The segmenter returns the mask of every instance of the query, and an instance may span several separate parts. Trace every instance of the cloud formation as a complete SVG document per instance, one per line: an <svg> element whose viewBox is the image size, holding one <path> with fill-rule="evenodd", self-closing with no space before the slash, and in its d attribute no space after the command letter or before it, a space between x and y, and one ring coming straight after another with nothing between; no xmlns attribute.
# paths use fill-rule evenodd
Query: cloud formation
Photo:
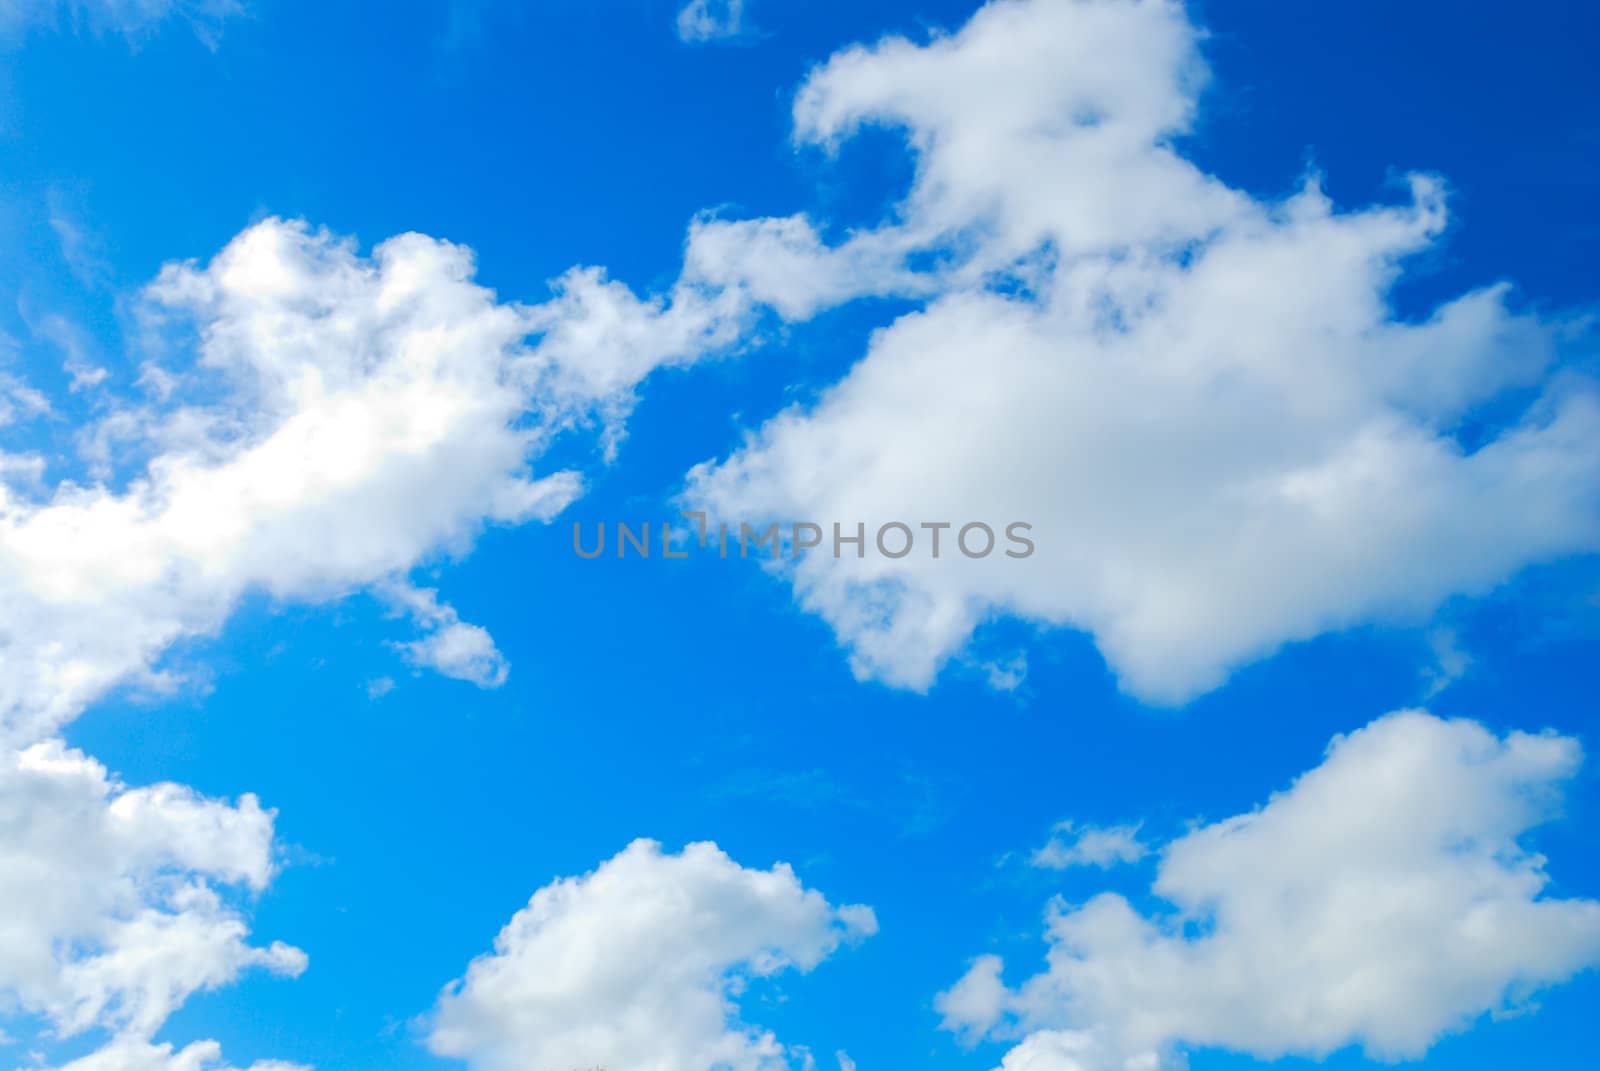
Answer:
<svg viewBox="0 0 1600 1071"><path fill-rule="evenodd" d="M874 335L861 362L817 400L774 416L731 456L690 473L687 498L721 518L1032 523L1038 552L1027 560L811 555L787 573L799 603L831 624L859 677L925 690L983 621L1002 615L1088 632L1126 690L1153 703L1180 704L1286 643L1369 622L1423 623L1446 597L1484 593L1526 566L1600 548L1600 391L1567 360L1579 336L1573 321L1517 309L1504 283L1463 294L1416 317L1398 316L1388 298L1408 259L1436 248L1448 220L1443 182L1412 175L1398 204L1341 211L1312 180L1283 201L1259 200L1196 168L1173 144L1192 126L1207 73L1184 8L1161 0L995 0L958 32L920 45L898 37L841 51L810 74L793 105L796 139L831 148L868 124L901 130L917 162L914 184L889 221L828 247L805 220L739 221L702 228L742 252L721 259L722 278L786 300L795 315L848 294L901 294L925 301Z"/></svg>
<svg viewBox="0 0 1600 1071"><path fill-rule="evenodd" d="M143 398L123 401L79 436L100 479L88 486L64 480L42 496L15 482L0 483L0 730L34 738L66 722L113 685L170 686L158 662L175 642L214 634L245 593L262 592L283 601L321 601L394 581L429 556L465 549L482 526L548 519L582 492L583 478L576 470L536 474L531 466L558 434L599 424L613 449L639 383L657 367L688 362L741 339L749 298L685 283L672 298L643 299L594 270L575 270L558 282L556 295L542 306L505 303L475 281L470 250L414 233L390 239L363 257L351 242L300 223L272 219L242 233L207 264L170 264L147 290L147 308L161 332L193 332L199 357L186 365L146 364ZM492 643L435 602L422 616L430 634L411 648L415 660L485 684L503 676Z"/></svg>
<svg viewBox="0 0 1600 1071"><path fill-rule="evenodd" d="M0 453L0 815L0 856L22 907L0 922L0 1001L42 1015L65 1034L104 1027L114 1038L82 1068L209 1067L220 1058L206 1043L174 1051L148 1043L153 1032L193 992L225 983L250 966L298 974L306 957L285 945L254 949L228 887L258 892L271 877L271 815L248 796L233 808L171 785L129 790L59 739L60 729L115 686L167 691L183 683L164 661L174 645L214 635L247 594L315 604L367 589L397 606L423 634L395 645L409 662L488 688L503 684L509 667L487 632L405 578L424 559L465 550L483 526L548 519L583 491L578 471L534 472L537 458L560 434L598 431L603 454L614 452L639 383L658 367L689 362L742 340L751 298L686 280L668 295L643 299L593 269L569 272L544 305L508 304L474 281L470 250L419 234L399 235L363 255L353 242L295 221L268 219L245 230L207 263L169 264L144 294L142 308L156 354L143 365L138 393L112 393L98 419L78 431L82 474L50 480L70 459ZM0 381L0 404L49 409L49 401L20 381Z"/></svg>
<svg viewBox="0 0 1600 1071"><path fill-rule="evenodd" d="M22 749L0 751L0 903L0 1008L41 1016L62 1037L103 1029L113 1034L112 1048L81 1063L84 1069L157 1066L148 1039L191 994L228 983L245 970L261 968L287 977L299 974L307 964L304 952L281 943L252 947L236 894L260 892L273 876L273 815L248 794L234 804L206 798L173 783L128 789L84 754L51 740ZM174 1068L200 1067L209 1042L173 1064Z"/></svg>
<svg viewBox="0 0 1600 1071"><path fill-rule="evenodd" d="M176 644L213 635L247 594L314 603L362 590L393 591L424 634L399 646L413 663L492 688L508 670L490 635L405 577L429 558L465 549L483 526L547 520L583 492L583 474L538 467L558 435L594 429L608 458L649 375L750 344L767 314L792 322L865 295L901 295L923 304L876 335L861 363L814 405L775 416L730 458L692 473L689 495L724 518L1031 521L1039 550L1030 560L807 559L789 575L799 601L831 623L861 676L926 688L982 621L999 613L1089 632L1130 692L1178 703L1284 643L1370 620L1422 620L1447 595L1484 591L1530 563L1593 549L1600 534L1600 407L1593 383L1567 369L1568 323L1517 310L1505 285L1467 293L1417 318L1397 317L1387 298L1407 259L1434 248L1448 220L1442 183L1417 175L1398 204L1341 212L1312 182L1283 201L1260 201L1195 168L1173 146L1192 123L1206 72L1181 7L1156 0L998 0L953 36L845 49L815 71L795 98L796 139L831 149L868 124L901 129L918 162L915 184L888 221L832 244L808 217L692 222L681 276L666 294L641 296L596 268L573 269L542 304L507 302L475 281L470 250L420 234L400 235L370 250L300 222L270 219L246 229L208 263L170 264L145 295L153 332L178 344L79 438L86 474L65 480L39 455L0 455L0 853L22 913L0 923L0 997L67 1033L108 1030L113 1040L78 1071L199 1071L220 1063L215 1045L153 1045L154 1031L189 996L257 967L293 975L306 963L298 949L251 945L239 900L271 880L272 816L250 797L224 804L172 785L132 790L59 740L60 728L115 686L177 686L165 656ZM1314 1053L1351 1043L1402 1056L1509 998L1512 979L1554 983L1594 959L1595 904L1541 899L1543 864L1517 844L1539 813L1525 809L1578 761L1571 741L1515 736L1407 715L1338 743L1327 763L1257 814L1200 831L1166 849L1155 893L1214 928L1202 939L1113 897L1051 911L1052 967L1014 990L987 959L941 1001L952 1028L1022 1039L1005 1064L1042 1071L1154 1068L1184 1045ZM706 844L673 857L642 841L587 876L547 886L439 1001L429 1044L491 1071L537 1063L763 1071L789 1063L791 1050L737 1015L742 984L815 963L875 926L866 908L834 908L785 869L749 871ZM17 379L0 378L0 420L48 410L50 401ZM1123 858L1132 850L1078 840L1045 863ZM1372 837L1365 802L1423 810ZM1416 768L1435 794L1415 800L1382 769ZM1355 802L1319 825L1320 794ZM1426 919L1399 892L1433 896ZM1461 816L1426 810L1438 798L1463 805Z"/></svg>
<svg viewBox="0 0 1600 1071"><path fill-rule="evenodd" d="M497 937L494 952L472 962L463 978L447 987L434 1014L428 1044L435 1053L464 1060L476 1071L519 1071L531 1067L625 1067L648 1071L774 1071L791 1066L789 1051L771 1032L740 1021L736 1000L750 983L791 970L807 973L841 946L876 932L872 910L860 905L831 906L818 891L805 889L785 863L764 871L741 867L712 843L691 844L675 856L642 839L585 876L559 880L538 891Z"/></svg>
<svg viewBox="0 0 1600 1071"><path fill-rule="evenodd" d="M1121 1071L1181 1067L1183 1048L1223 1048L1269 1059L1291 1054L1319 1057L1354 1044L1385 1060L1420 1057L1438 1038L1600 963L1600 901L1546 897L1545 859L1524 844L1528 832L1557 813L1562 788L1583 760L1575 739L1516 732L1500 738L1479 724L1410 711L1390 715L1332 743L1322 764L1251 813L1201 827L1163 847L1152 891L1171 910L1146 916L1120 895L1102 894L1081 905L1053 901L1046 915L1047 969L1010 988L999 957L985 955L937 1003L946 1027L968 1037L1021 1038L1002 1062L1007 1071Z"/></svg>

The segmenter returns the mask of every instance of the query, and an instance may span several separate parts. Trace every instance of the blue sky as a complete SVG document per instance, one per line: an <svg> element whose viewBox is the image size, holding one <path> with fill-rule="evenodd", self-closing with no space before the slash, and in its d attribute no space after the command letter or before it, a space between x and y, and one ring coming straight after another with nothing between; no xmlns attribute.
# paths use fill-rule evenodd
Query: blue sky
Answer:
<svg viewBox="0 0 1600 1071"><path fill-rule="evenodd" d="M840 3L709 5L689 23L672 2L407 3L367 9L295 3L0 4L0 907L0 1065L98 1071L349 1069L932 1067L1018 1071L1148 1071L1405 1062L1436 1069L1587 1066L1600 990L1600 788L1591 759L1600 619L1600 430L1594 325L1600 14L1573 3L1469 4ZM741 560L577 558L571 528L661 521L691 507L750 522L1029 521L1040 547L1033 560Z"/></svg>

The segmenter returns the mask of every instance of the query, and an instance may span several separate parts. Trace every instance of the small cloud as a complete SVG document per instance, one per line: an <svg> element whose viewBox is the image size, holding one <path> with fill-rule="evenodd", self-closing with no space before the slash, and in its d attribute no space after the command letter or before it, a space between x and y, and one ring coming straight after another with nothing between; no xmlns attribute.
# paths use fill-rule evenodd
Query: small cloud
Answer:
<svg viewBox="0 0 1600 1071"><path fill-rule="evenodd" d="M1433 658L1432 664L1424 669L1423 676L1426 683L1424 699L1431 699L1463 677L1474 663L1471 655L1461 648L1459 637L1454 629L1438 628L1429 633L1428 642Z"/></svg>
<svg viewBox="0 0 1600 1071"><path fill-rule="evenodd" d="M109 375L108 369L100 366L69 361L64 366L70 377L69 390L75 393L99 386Z"/></svg>
<svg viewBox="0 0 1600 1071"><path fill-rule="evenodd" d="M365 685L365 690L369 700L377 700L387 695L395 689L397 683L391 678L386 676L368 680Z"/></svg>
<svg viewBox="0 0 1600 1071"><path fill-rule="evenodd" d="M1014 692L1024 684L1027 678L1028 664L1025 654L1019 652L1009 659L983 662L980 667L985 673L989 687L994 691L1007 693Z"/></svg>
<svg viewBox="0 0 1600 1071"><path fill-rule="evenodd" d="M1082 866L1090 866L1108 869L1114 865L1136 862L1147 854L1149 849L1138 837L1139 825L1110 827L1080 826L1069 820L1056 824L1048 842L1031 856L1030 865L1044 869L1059 870Z"/></svg>
<svg viewBox="0 0 1600 1071"><path fill-rule="evenodd" d="M676 27L679 38L686 43L701 43L740 36L747 28L743 18L744 0L691 0L679 11L676 21Z"/></svg>
<svg viewBox="0 0 1600 1071"><path fill-rule="evenodd" d="M19 377L6 372L0 372L0 426L49 414L52 410L49 401L43 394Z"/></svg>
<svg viewBox="0 0 1600 1071"><path fill-rule="evenodd" d="M509 674L509 663L498 650L490 633L482 627L461 621L454 607L438 602L436 590L414 588L407 584L390 584L383 593L396 607L409 615L427 634L414 641L394 644L412 665L433 670L447 677L467 681L485 689L494 689L504 684Z"/></svg>
<svg viewBox="0 0 1600 1071"><path fill-rule="evenodd" d="M0 426L52 413L51 404L46 396L28 383L23 377L7 370L4 366L15 360L20 350L19 344L10 335L0 332Z"/></svg>
<svg viewBox="0 0 1600 1071"><path fill-rule="evenodd" d="M494 689L504 684L509 672L509 664L497 648L490 634L482 627L459 621L452 621L419 640L399 646L414 665L431 669L447 677L467 681L485 689Z"/></svg>

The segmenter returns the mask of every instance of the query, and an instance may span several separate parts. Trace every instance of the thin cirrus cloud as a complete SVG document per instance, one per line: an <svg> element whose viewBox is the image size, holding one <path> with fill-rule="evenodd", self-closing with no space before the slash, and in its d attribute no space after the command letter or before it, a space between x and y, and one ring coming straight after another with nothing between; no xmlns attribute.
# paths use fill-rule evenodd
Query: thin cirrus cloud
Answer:
<svg viewBox="0 0 1600 1071"><path fill-rule="evenodd" d="M1398 318L1386 298L1410 258L1436 248L1448 219L1443 181L1415 174L1400 204L1340 211L1312 180L1281 202L1257 199L1198 169L1172 146L1193 125L1206 75L1196 28L1174 2L1008 0L987 5L959 32L920 45L899 37L842 50L811 73L793 105L797 140L831 148L869 124L900 130L917 163L913 185L890 221L829 247L806 220L719 222L705 228L727 246L726 276L795 311L848 294L899 293L924 302L874 335L859 363L815 402L773 416L730 456L691 471L686 496L697 507L734 519L1031 523L1038 552L1026 560L810 555L786 571L798 603L830 623L858 676L925 690L986 619L1006 615L1089 633L1125 690L1155 704L1181 704L1287 643L1370 622L1424 623L1446 597L1483 593L1527 566L1600 548L1600 402L1594 381L1566 367L1578 333L1568 318L1516 310L1506 283L1462 294L1416 319ZM1495 408L1488 434L1469 447L1454 433Z"/></svg>
<svg viewBox="0 0 1600 1071"><path fill-rule="evenodd" d="M790 1067L797 1052L766 1030L742 1022L736 1000L751 983L792 971L809 972L841 947L875 933L877 924L871 909L858 905L832 906L819 892L805 888L786 864L763 870L742 867L710 843L691 844L678 854L665 854L657 843L640 840L583 877L562 879L540 889L496 937L494 951L472 962L463 978L446 987L432 1016L427 1043L436 1054L462 1059L475 1071L519 1071L531 1067L625 1067L648 1071L775 1071Z"/></svg>
<svg viewBox="0 0 1600 1071"><path fill-rule="evenodd" d="M114 32L135 40L149 34L168 19L178 19L188 24L199 38L209 46L215 47L226 20L244 15L248 8L238 0L0 0L0 30L23 29L34 26L63 26L87 29L95 33Z"/></svg>
<svg viewBox="0 0 1600 1071"><path fill-rule="evenodd" d="M936 1003L946 1026L971 1041L986 1037L1016 1042L1002 1060L1003 1071L1153 1071L1182 1068L1185 1048L1223 1048L1271 1060L1288 1054L1319 1057L1354 1044L1382 1060L1418 1059L1441 1037L1600 963L1600 901L1546 897L1545 859L1525 845L1527 833L1556 814L1563 788L1582 762L1581 746L1571 738L1515 732L1501 738L1477 723L1410 711L1390 715L1332 743L1323 762L1253 812L1200 827L1163 847L1151 892L1171 910L1143 915L1121 895L1106 893L1077 905L1056 899L1046 912L1047 967L1013 988L1003 981L1003 960L986 954Z"/></svg>

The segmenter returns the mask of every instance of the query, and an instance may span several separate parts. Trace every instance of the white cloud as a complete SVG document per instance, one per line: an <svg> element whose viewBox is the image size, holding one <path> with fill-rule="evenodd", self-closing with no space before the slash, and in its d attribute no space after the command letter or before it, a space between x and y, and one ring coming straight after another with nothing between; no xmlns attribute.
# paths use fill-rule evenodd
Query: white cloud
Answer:
<svg viewBox="0 0 1600 1071"><path fill-rule="evenodd" d="M1544 859L1524 844L1525 833L1555 814L1563 785L1583 758L1577 741L1549 734L1496 736L1474 721L1446 721L1421 712L1401 712L1333 742L1323 763L1255 811L1196 829L1164 847L1152 893L1172 906L1169 913L1141 916L1124 897L1106 893L1078 906L1056 900L1047 912L1048 968L1012 989L1003 984L1000 958L986 955L937 1003L948 1028L976 1036L1025 1037L1003 1063L1009 1071L1110 1071L1114 1068L1181 1066L1181 1048L1224 1048L1270 1059L1289 1054L1319 1056L1355 1044L1380 1060L1418 1057L1443 1035L1600 962L1600 901L1549 898Z"/></svg>
<svg viewBox="0 0 1600 1071"><path fill-rule="evenodd" d="M685 251L684 280L724 296L723 301L770 307L784 320L804 321L823 309L869 294L921 295L935 291L938 283L909 269L905 262L914 244L903 231L893 228L855 233L836 247L826 245L814 222L803 215L735 220L703 215L691 222Z"/></svg>
<svg viewBox="0 0 1600 1071"><path fill-rule="evenodd" d="M196 1042L176 1051L170 1043L157 1045L139 1041L118 1040L91 1054L61 1067L58 1071L236 1071L222 1062L220 1046L214 1041ZM275 1060L253 1062L246 1071L308 1071L304 1066Z"/></svg>
<svg viewBox="0 0 1600 1071"><path fill-rule="evenodd" d="M743 18L744 0L690 0L678 12L675 24L679 38L688 43L698 43L737 36L745 30Z"/></svg>
<svg viewBox="0 0 1600 1071"><path fill-rule="evenodd" d="M409 660L415 665L431 669L451 678L467 681L485 689L497 688L504 684L509 672L509 666L488 632L481 627L460 621L454 617L454 611L447 607L447 619L426 637L401 645Z"/></svg>
<svg viewBox="0 0 1600 1071"><path fill-rule="evenodd" d="M472 962L464 978L447 987L435 1012L428 1044L439 1055L461 1058L478 1071L522 1071L527 1068L625 1067L645 1071L766 1071L791 1066L785 1046L770 1032L740 1021L736 1000L750 982L788 970L809 971L844 943L876 932L871 909L859 906L832 907L819 892L805 889L786 864L765 871L743 868L712 844L691 844L679 855L664 854L657 843L640 840L586 876L559 880L540 890L496 938L495 951Z"/></svg>
<svg viewBox="0 0 1600 1071"><path fill-rule="evenodd" d="M147 1040L191 993L227 983L248 968L295 976L305 967L306 955L288 945L251 946L243 914L230 902L236 892L258 893L273 876L273 815L247 794L235 804L205 798L173 783L131 789L112 779L99 763L53 739L24 749L0 751L0 903L0 1007L42 1016L63 1036L104 1028L130 1043Z"/></svg>
<svg viewBox="0 0 1600 1071"><path fill-rule="evenodd" d="M1106 827L1082 826L1070 821L1058 823L1047 843L1034 852L1029 862L1036 867L1059 870L1080 866L1108 868L1117 864L1136 862L1147 854L1147 848L1139 838L1139 826L1116 826Z"/></svg>
<svg viewBox="0 0 1600 1071"><path fill-rule="evenodd" d="M51 406L47 397L31 386L21 377L11 373L0 371L0 427L46 415L51 412Z"/></svg>
<svg viewBox="0 0 1600 1071"><path fill-rule="evenodd" d="M1104 1044L1095 1035L1086 1032L1042 1030L1031 1034L1003 1057L1000 1071L1160 1071L1160 1059L1152 1054L1142 1054L1126 1059L1111 1055Z"/></svg>
<svg viewBox="0 0 1600 1071"><path fill-rule="evenodd" d="M925 689L983 621L1000 614L1089 632L1126 690L1152 702L1181 703L1285 643L1368 622L1424 623L1447 596L1483 593L1527 565L1600 548L1600 403L1594 382L1560 367L1570 334L1563 320L1514 311L1505 285L1469 292L1417 319L1398 318L1387 297L1407 258L1434 248L1447 222L1442 183L1417 175L1400 204L1341 212L1312 183L1282 202L1260 201L1195 168L1171 144L1192 123L1205 71L1183 8L1156 0L1001 0L982 9L961 32L920 45L898 38L842 51L813 73L795 99L796 138L831 146L867 123L900 127L917 158L915 183L889 222L828 248L804 219L702 225L697 236L710 263L696 271L798 316L852 294L928 295L927 304L875 334L862 361L813 405L778 414L727 460L691 472L687 498L728 520L990 523L1030 522L1037 550L1029 559L930 557L927 533L907 558L808 556L789 574L799 603L832 625L859 676ZM1456 434L1494 407L1488 433L1469 447Z"/></svg>
<svg viewBox="0 0 1600 1071"><path fill-rule="evenodd" d="M793 111L796 140L833 147L868 124L901 128L918 159L915 184L890 227L911 248L965 234L964 247L951 252L973 258L982 269L1005 267L1051 240L1070 256L1189 241L1250 212L1249 199L1191 165L1170 149L1170 137L1189 127L1206 73L1181 5L1152 0L1003 0L984 6L959 33L919 45L900 37L842 50L813 72L797 94ZM960 265L959 278L975 279L972 265Z"/></svg>
<svg viewBox="0 0 1600 1071"><path fill-rule="evenodd" d="M483 525L548 519L581 492L583 479L571 470L537 476L530 467L557 434L601 421L613 449L639 382L658 366L681 364L736 343L750 314L750 297L686 281L667 297L645 300L593 270L568 273L545 305L510 305L475 283L469 250L418 234L399 235L362 257L352 243L298 223L268 219L242 233L208 264L169 265L147 292L154 330L168 334L191 324L199 339L197 361L144 367L145 398L122 401L81 436L106 481L87 486L63 481L47 494L13 483L0 484L0 598L5 634L0 649L0 728L29 739L49 732L118 683L168 683L157 664L174 642L213 634L245 593L260 590L280 600L321 601L397 580L426 557L464 549ZM491 687L505 668L488 635L435 603L426 623L433 632L410 649L416 661ZM128 473L123 487L109 481L119 464Z"/></svg>
<svg viewBox="0 0 1600 1071"><path fill-rule="evenodd" d="M745 341L754 316L753 297L744 290L710 284L695 274L692 250L696 230L691 229L685 272L669 293L642 299L624 284L607 278L602 268L575 267L553 282L554 296L544 304L520 309L526 320L524 331L539 335L536 359L543 393L533 411L564 415L568 409L593 410L604 420L606 442L613 451L621 434L620 421L636 402L636 387L656 369L687 365L708 355L728 351Z"/></svg>
<svg viewBox="0 0 1600 1071"><path fill-rule="evenodd" d="M470 682L488 690L504 685L509 673L509 664L498 649L489 633L480 626L461 621L453 607L439 603L436 590L415 588L408 585L391 585L385 591L426 633L421 639L398 645L413 665L431 669L445 676Z"/></svg>

